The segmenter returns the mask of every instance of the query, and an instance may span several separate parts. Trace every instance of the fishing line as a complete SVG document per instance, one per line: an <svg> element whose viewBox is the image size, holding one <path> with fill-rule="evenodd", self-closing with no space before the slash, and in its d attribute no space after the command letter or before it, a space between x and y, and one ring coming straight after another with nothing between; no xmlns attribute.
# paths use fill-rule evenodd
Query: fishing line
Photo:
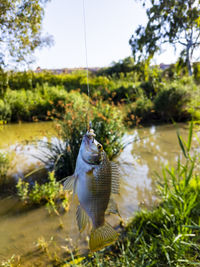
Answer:
<svg viewBox="0 0 200 267"><path fill-rule="evenodd" d="M85 52L85 59L86 65L87 81L87 86L88 100L88 104L86 120L87 120L87 128L91 129L91 121L89 119L90 102L90 93L89 80L89 76L88 59L87 44L87 40L86 23L86 15L85 0L82 0L83 6L83 20L84 32L84 36Z"/></svg>

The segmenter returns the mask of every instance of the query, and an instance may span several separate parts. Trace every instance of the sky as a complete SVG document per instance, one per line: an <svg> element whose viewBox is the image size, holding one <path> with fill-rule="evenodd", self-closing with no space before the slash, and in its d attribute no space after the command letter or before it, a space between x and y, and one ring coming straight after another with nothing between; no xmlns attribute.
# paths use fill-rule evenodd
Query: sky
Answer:
<svg viewBox="0 0 200 267"><path fill-rule="evenodd" d="M131 48L129 44L129 39L140 24L144 25L147 21L145 10L140 2L141 1L129 0L85 0L86 37L87 49L88 67L105 67L111 65L112 61L117 61L131 55ZM83 0L52 0L47 5L45 11L45 15L43 23L43 34L47 33L53 36L54 40L54 45L49 48L43 48L35 53L36 60L32 67L34 69L39 66L44 69L67 68L86 67L86 56L84 34ZM175 56L169 57L168 51L161 56L157 57L155 63L171 63L169 59Z"/></svg>

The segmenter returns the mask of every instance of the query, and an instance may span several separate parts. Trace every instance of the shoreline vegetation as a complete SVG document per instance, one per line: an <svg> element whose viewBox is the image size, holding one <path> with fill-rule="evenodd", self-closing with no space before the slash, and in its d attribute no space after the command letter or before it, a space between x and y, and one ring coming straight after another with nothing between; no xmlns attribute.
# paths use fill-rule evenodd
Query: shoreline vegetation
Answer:
<svg viewBox="0 0 200 267"><path fill-rule="evenodd" d="M49 72L36 73L32 72L0 72L0 123L7 123L23 121L31 122L55 120L57 130L61 138L61 143L41 145L44 149L41 160L47 168L49 176L45 177L43 184L36 183L32 186L20 179L15 190L20 201L26 205L37 206L45 204L59 216L59 208L68 211L68 198L59 182L65 177L73 173L76 159L82 136L86 129L88 114L97 135L97 140L102 144L110 160L123 150L122 138L127 128L153 123L166 123L191 121L187 142L178 134L177 140L182 150L182 157L177 162L176 168L164 167L162 177L158 177L158 188L159 204L150 211L140 210L133 218L128 225L124 227L118 242L110 247L90 255L78 257L72 255L70 260L64 260L57 255L51 256L45 241L45 249L41 246L41 253L45 254L53 266L173 266L191 266L200 264L200 242L199 235L200 227L199 212L200 208L199 155L192 147L192 141L194 124L200 120L200 64L195 66L193 77L189 77L185 68L176 63L163 71L156 67L148 67L146 63L135 65L129 58L106 69L101 69L94 73L90 73L90 97L87 96L86 72L78 71L68 74L53 74ZM0 152L0 179L1 192L5 191L9 183L7 175L10 160L8 155ZM7 261L0 263L0 266L19 266L23 261L23 257L13 257ZM57 200L61 197L61 203Z"/></svg>
<svg viewBox="0 0 200 267"><path fill-rule="evenodd" d="M71 73L61 74L55 74L47 71L36 73L32 71L18 72L11 71L9 72L0 71L0 122L37 121L45 121L57 119L62 119L63 115L70 104L80 101L84 101L86 106L87 101L90 101L90 106L96 105L100 102L104 102L121 110L124 124L128 127L133 127L137 124L170 122L174 121L181 122L193 119L200 120L200 64L194 65L194 74L192 77L188 76L186 68L180 66L179 62L162 71L158 66L149 67L146 62L135 64L130 57L119 62L110 67L89 73L89 79L90 93L89 100L87 100L87 78L86 71L82 70L78 70Z"/></svg>

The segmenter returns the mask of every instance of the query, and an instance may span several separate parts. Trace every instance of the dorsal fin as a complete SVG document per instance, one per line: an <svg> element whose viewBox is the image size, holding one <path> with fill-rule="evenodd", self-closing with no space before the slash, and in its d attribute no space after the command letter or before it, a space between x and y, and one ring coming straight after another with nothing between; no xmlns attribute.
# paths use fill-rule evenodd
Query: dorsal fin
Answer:
<svg viewBox="0 0 200 267"><path fill-rule="evenodd" d="M113 162L110 162L111 166L112 179L111 182L112 180L111 188L111 192L114 194L119 194L120 180L119 169L117 164Z"/></svg>

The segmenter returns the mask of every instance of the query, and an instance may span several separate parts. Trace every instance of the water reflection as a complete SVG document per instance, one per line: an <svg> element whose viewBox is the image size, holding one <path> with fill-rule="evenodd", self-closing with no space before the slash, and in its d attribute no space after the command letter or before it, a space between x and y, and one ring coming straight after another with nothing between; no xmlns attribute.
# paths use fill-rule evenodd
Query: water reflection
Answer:
<svg viewBox="0 0 200 267"><path fill-rule="evenodd" d="M122 177L121 194L122 195L119 201L124 219L128 219L133 212L139 209L141 205L148 207L152 206L155 200L154 191L155 193L157 174L161 174L163 167L167 165L171 166L175 166L178 159L182 157L179 145L178 143L176 127L173 125L164 125L160 126L154 126L146 128L140 128L128 133L125 138L129 144L117 159L117 161L120 167ZM179 124L178 126L183 139L187 139L188 131L188 126L185 124ZM195 136L193 139L194 147L198 145ZM196 135L200 135L198 131ZM130 140L134 140L131 143Z"/></svg>

